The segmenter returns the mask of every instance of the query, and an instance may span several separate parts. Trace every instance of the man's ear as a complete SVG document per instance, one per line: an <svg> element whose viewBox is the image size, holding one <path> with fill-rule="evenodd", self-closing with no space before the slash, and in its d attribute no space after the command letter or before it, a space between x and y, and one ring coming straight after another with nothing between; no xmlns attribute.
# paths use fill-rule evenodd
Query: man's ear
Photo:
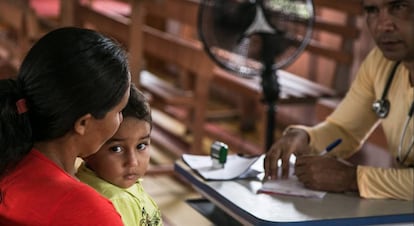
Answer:
<svg viewBox="0 0 414 226"><path fill-rule="evenodd" d="M94 117L90 114L86 114L78 119L75 123L74 127L74 131L79 134L84 135L86 131L87 128L91 122L93 118Z"/></svg>

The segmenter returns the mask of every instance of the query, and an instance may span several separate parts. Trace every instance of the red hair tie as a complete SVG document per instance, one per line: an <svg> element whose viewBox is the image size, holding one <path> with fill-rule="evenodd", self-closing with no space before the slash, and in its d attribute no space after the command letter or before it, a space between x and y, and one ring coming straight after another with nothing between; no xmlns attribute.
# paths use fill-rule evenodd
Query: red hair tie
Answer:
<svg viewBox="0 0 414 226"><path fill-rule="evenodd" d="M17 113L20 114L22 114L28 111L26 103L26 100L24 98L20 98L22 99L17 100L16 105L17 109Z"/></svg>

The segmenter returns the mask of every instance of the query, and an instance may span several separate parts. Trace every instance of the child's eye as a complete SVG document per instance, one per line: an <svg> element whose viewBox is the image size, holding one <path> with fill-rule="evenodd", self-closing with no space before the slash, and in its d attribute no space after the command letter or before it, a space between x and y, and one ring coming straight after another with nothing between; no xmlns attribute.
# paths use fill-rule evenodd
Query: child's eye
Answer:
<svg viewBox="0 0 414 226"><path fill-rule="evenodd" d="M137 150L145 150L148 145L149 144L143 143L137 145Z"/></svg>
<svg viewBox="0 0 414 226"><path fill-rule="evenodd" d="M122 151L122 148L119 146L113 146L115 147L111 147L110 150L113 152L118 153Z"/></svg>

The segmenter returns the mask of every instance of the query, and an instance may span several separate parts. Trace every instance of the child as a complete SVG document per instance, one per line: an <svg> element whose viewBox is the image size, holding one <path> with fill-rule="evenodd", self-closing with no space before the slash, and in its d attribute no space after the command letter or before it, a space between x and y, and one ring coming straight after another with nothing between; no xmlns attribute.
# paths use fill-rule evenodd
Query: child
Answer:
<svg viewBox="0 0 414 226"><path fill-rule="evenodd" d="M84 163L79 168L77 175L80 180L90 185L103 195L112 201L121 216L125 226L156 225L162 225L160 210L153 200L144 190L141 183L141 179L144 175L149 164L150 156L149 152L150 138L152 123L150 108L143 94L132 85L129 102L126 107L122 112L124 119L115 135L103 145L97 153L84 159Z"/></svg>

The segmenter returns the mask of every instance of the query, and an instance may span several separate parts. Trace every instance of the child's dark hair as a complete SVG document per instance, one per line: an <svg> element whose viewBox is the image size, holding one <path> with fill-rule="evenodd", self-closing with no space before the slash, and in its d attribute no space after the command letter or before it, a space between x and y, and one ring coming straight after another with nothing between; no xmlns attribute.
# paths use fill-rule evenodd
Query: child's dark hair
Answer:
<svg viewBox="0 0 414 226"><path fill-rule="evenodd" d="M51 140L62 136L72 129L75 122L79 117L89 113L96 118L102 118L120 102L130 84L130 77L126 53L117 42L95 31L79 28L68 27L57 29L48 33L37 42L33 46L23 61L16 79L0 80L0 176L4 174L6 170L19 162L30 150L34 142Z"/></svg>
<svg viewBox="0 0 414 226"><path fill-rule="evenodd" d="M124 118L129 117L133 117L148 122L151 126L152 128L152 122L151 111L150 106L144 94L136 88L134 84L131 84L130 93L130 97L126 106L123 110L122 113Z"/></svg>

